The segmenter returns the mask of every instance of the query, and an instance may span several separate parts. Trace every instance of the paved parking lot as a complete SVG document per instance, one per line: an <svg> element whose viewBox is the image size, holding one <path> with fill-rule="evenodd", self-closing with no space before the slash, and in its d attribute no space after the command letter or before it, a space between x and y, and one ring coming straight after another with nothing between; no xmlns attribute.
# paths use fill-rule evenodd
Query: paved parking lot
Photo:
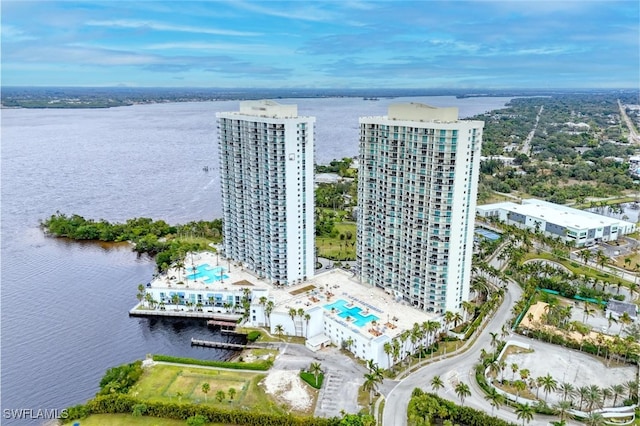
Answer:
<svg viewBox="0 0 640 426"><path fill-rule="evenodd" d="M614 367L607 367L602 358L598 358L578 351L518 336L512 340L528 344L534 352L508 355L505 360L508 366L505 375L505 379L510 379L511 375L510 367L512 363L518 364L519 369L528 369L531 377L535 378L549 374L557 381L558 385L564 382L570 383L576 388L583 386L597 385L601 388L605 388L615 384L622 384L637 377L637 367L632 366ZM559 401L560 397L556 392L548 393L548 402L551 404ZM539 397L544 398L544 392L541 388Z"/></svg>
<svg viewBox="0 0 640 426"><path fill-rule="evenodd" d="M307 369L313 361L320 363L325 375L324 382L319 394L314 416L326 417L341 416L340 410L344 410L349 413L358 413L362 407L358 406L357 401L358 391L364 380L364 375L367 371L365 367L342 353L336 348L326 348L314 353L302 345L287 344L281 347L281 351L274 364L274 369L281 370L288 370ZM385 380L382 386L381 392L388 388L392 388L396 382Z"/></svg>

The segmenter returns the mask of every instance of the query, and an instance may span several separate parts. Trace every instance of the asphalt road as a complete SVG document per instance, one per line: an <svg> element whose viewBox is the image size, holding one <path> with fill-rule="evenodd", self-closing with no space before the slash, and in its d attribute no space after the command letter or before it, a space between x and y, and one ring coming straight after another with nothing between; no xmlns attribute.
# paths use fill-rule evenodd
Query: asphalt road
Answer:
<svg viewBox="0 0 640 426"><path fill-rule="evenodd" d="M426 391L431 392L430 381L434 376L439 375L445 383L445 387L438 392L444 397L459 402L458 398L453 389L458 381L466 383L470 386L472 395L465 399L465 405L491 413L491 406L484 398L484 394L475 381L473 366L479 361L479 352L483 348L490 352L491 332L496 332L500 333L502 325L509 319L511 308L521 296L522 291L517 284L511 283L505 293L505 299L493 318L480 334L477 340L462 354L426 366L399 382L396 386L386 397L383 418L383 426L402 426L407 424L406 413L408 401L414 388L419 387ZM517 416L512 412L502 410L495 411L495 415L507 420L518 423Z"/></svg>

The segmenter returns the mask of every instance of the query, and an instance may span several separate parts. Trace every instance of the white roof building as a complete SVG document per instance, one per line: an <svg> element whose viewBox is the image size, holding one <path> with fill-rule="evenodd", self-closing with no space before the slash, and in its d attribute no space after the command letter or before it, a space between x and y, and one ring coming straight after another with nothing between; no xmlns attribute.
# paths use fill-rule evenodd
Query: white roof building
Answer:
<svg viewBox="0 0 640 426"><path fill-rule="evenodd" d="M147 287L146 291L159 305L156 311L162 310L169 316L174 313L192 312L192 316L218 316L228 321L237 320L243 312L242 300L249 296L250 302L247 324L251 326L267 326L275 336L278 325L282 327L284 335L301 336L307 338L309 347L316 350L329 342L339 347L350 341L349 351L362 360L372 359L383 368L388 368L391 360L384 351L384 344L399 337L402 332L429 321L437 321L444 324L440 316L412 308L381 289L361 284L353 273L340 269L336 269L321 273L303 283L292 286L273 286L249 271L210 252L187 255L182 271L173 267L165 274L158 275ZM412 345L406 341L401 350L400 360L406 356ZM430 344L435 336L433 332L416 344ZM273 307L269 316L265 311L268 303Z"/></svg>
<svg viewBox="0 0 640 426"><path fill-rule="evenodd" d="M506 202L476 206L476 213L482 217L494 216L507 223L537 231L556 237L560 237L567 241L574 241L577 247L588 246L603 241L615 240L620 236L634 232L637 228L634 223L573 208L536 199L524 199L521 204Z"/></svg>

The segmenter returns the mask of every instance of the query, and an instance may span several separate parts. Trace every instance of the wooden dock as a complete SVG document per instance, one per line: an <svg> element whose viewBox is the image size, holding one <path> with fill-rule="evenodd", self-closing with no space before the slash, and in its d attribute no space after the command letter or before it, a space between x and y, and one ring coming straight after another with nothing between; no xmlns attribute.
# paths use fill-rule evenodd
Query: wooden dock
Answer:
<svg viewBox="0 0 640 426"><path fill-rule="evenodd" d="M228 349L232 350L255 349L259 349L264 348L261 346L253 345L237 344L224 342L203 340L192 338L191 343L192 346L198 346L211 348Z"/></svg>
<svg viewBox="0 0 640 426"><path fill-rule="evenodd" d="M237 326L237 322L234 322L224 321L212 319L207 321L207 325L210 326L216 326L234 328Z"/></svg>

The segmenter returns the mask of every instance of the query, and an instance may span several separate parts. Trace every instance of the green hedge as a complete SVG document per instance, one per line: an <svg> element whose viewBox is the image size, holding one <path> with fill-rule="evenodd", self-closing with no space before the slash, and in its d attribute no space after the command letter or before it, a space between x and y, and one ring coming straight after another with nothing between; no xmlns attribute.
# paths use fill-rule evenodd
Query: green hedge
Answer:
<svg viewBox="0 0 640 426"><path fill-rule="evenodd" d="M272 365L273 361L269 360L259 361L251 363L208 360L202 360L190 358L169 356L170 355L159 355L157 354L152 357L154 361L160 361L184 364L197 365L222 368L264 371L268 370Z"/></svg>
<svg viewBox="0 0 640 426"><path fill-rule="evenodd" d="M322 418L294 416L289 413L285 414L273 414L240 410L231 410L226 407L211 406L200 404L147 401L140 400L130 395L117 394L101 395L81 406L70 407L68 418L61 420L65 424L95 414L132 413L136 405L141 404L146 406L145 416L179 420L185 420L191 417L200 415L206 417L210 422L237 425L276 426L337 426L341 423L339 418Z"/></svg>
<svg viewBox="0 0 640 426"><path fill-rule="evenodd" d="M421 389L417 388L413 392L407 409L408 425L411 426L429 424L440 424L445 420L449 420L455 424L470 426L517 426L517 425L489 415L484 412L465 406L460 406L450 401L441 398L434 394L424 393Z"/></svg>
<svg viewBox="0 0 640 426"><path fill-rule="evenodd" d="M301 379L307 383L311 386L316 389L320 389L321 388L323 383L324 376L321 372L318 376L318 383L316 386L316 380L314 374L309 372L303 371L301 371L300 374Z"/></svg>
<svg viewBox="0 0 640 426"><path fill-rule="evenodd" d="M258 331L254 330L255 331L250 331L247 335L247 341L251 342L255 342L261 335L262 334Z"/></svg>

